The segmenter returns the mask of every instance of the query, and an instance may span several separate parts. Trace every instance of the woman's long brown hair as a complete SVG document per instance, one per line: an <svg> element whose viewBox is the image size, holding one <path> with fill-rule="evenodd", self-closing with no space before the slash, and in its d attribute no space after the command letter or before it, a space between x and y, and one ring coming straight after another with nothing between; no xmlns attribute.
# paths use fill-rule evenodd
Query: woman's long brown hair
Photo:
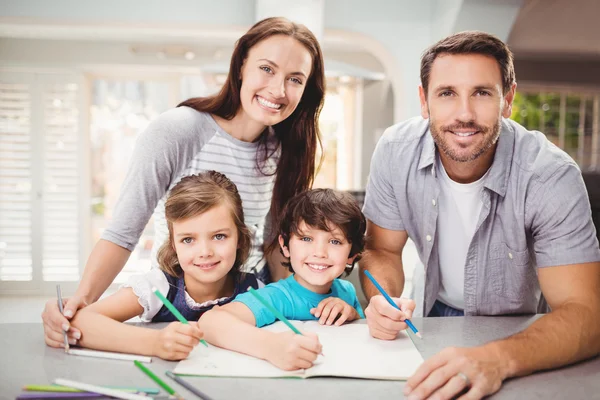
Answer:
<svg viewBox="0 0 600 400"><path fill-rule="evenodd" d="M297 194L311 188L317 168L316 161L317 148L321 146L320 132L318 122L324 99L325 87L323 56L316 37L305 26L294 23L284 18L267 18L257 23L237 41L232 56L227 80L219 93L213 96L188 99L178 106L188 106L198 111L213 114L230 121L240 109L241 69L250 49L259 42L274 35L284 35L292 37L306 47L312 58L312 69L300 102L292 114L285 120L273 126L276 137L281 147L281 155L278 163L270 211L272 220L275 227L282 210L287 201ZM262 166L275 150L268 148L268 129L259 138L260 150L257 154L257 166L265 174Z"/></svg>

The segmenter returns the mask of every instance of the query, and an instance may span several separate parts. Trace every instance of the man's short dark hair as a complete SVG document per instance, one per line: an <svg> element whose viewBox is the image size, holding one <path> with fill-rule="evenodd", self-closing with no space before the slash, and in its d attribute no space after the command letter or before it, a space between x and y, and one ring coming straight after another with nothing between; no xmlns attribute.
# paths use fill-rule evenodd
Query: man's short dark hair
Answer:
<svg viewBox="0 0 600 400"><path fill-rule="evenodd" d="M438 56L446 54L456 55L467 54L477 54L490 56L496 59L499 65L501 71L503 92L505 94L510 90L515 80L515 74L513 60L513 55L509 48L505 43L495 36L481 31L464 31L445 38L439 41L424 52L421 58L421 65L420 72L421 84L426 95L427 94L430 75L432 64Z"/></svg>
<svg viewBox="0 0 600 400"><path fill-rule="evenodd" d="M279 232L286 247L289 247L289 241L292 234L300 235L299 226L303 222L310 227L329 232L333 226L339 228L352 246L348 257L356 256L350 266L346 268L345 274L349 274L352 270L355 262L359 260L365 244L366 220L355 199L351 194L330 189L314 189L298 194L289 201L283 211L280 221ZM293 268L290 262L281 263L293 272Z"/></svg>

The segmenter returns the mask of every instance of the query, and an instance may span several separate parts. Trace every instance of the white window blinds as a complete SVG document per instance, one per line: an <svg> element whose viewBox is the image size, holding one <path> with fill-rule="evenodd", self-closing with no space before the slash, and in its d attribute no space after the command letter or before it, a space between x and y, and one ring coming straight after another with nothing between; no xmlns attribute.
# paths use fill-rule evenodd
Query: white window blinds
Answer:
<svg viewBox="0 0 600 400"><path fill-rule="evenodd" d="M55 74L25 73L14 74L0 72L0 281L21 281L33 283L31 287L40 287L43 281L73 281L79 279L81 217L80 189L82 181L79 139L79 85L74 77Z"/></svg>

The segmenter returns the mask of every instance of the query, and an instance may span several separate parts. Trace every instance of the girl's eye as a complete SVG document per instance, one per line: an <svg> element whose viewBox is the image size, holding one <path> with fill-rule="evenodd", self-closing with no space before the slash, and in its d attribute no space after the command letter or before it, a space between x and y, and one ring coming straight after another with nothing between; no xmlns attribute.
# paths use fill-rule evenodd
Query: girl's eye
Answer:
<svg viewBox="0 0 600 400"><path fill-rule="evenodd" d="M190 237L186 237L182 239L182 243L188 244L192 243L193 239Z"/></svg>
<svg viewBox="0 0 600 400"><path fill-rule="evenodd" d="M217 234L213 237L217 240L220 241L226 239L227 236L224 234Z"/></svg>
<svg viewBox="0 0 600 400"><path fill-rule="evenodd" d="M268 73L272 73L273 72L271 68L268 66L262 66L259 68Z"/></svg>

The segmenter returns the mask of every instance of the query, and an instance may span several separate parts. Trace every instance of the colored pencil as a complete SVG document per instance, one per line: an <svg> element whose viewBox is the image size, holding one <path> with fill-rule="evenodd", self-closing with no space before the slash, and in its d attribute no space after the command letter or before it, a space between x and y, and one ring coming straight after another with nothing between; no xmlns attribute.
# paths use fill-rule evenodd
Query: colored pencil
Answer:
<svg viewBox="0 0 600 400"><path fill-rule="evenodd" d="M28 391L49 392L61 392L65 393L72 392L82 392L82 390L64 386L54 385L26 385L22 387L22 390ZM120 390L126 392L143 392L149 394L158 394L160 390L155 388L133 387L106 386L102 386L111 389Z"/></svg>
<svg viewBox="0 0 600 400"><path fill-rule="evenodd" d="M100 358L131 361L137 360L141 362L150 363L152 362L152 358L150 357L132 354L110 352L98 351L93 350L75 349L70 349L66 352L72 355L93 357Z"/></svg>
<svg viewBox="0 0 600 400"><path fill-rule="evenodd" d="M260 302L278 319L288 326L294 333L302 335L301 333L280 311L275 308L269 303L253 288L249 286L248 291Z"/></svg>
<svg viewBox="0 0 600 400"><path fill-rule="evenodd" d="M175 396L179 398L183 398L175 392L175 390L168 385L149 369L145 366L136 360L134 363L137 367L151 379L160 386L171 395Z"/></svg>
<svg viewBox="0 0 600 400"><path fill-rule="evenodd" d="M16 397L17 400L23 400L46 399L67 399L90 398L97 398L102 396L97 393L89 392L78 391L76 392L72 392L66 393L62 392L35 392L23 393Z"/></svg>
<svg viewBox="0 0 600 400"><path fill-rule="evenodd" d="M56 285L58 307L61 314L64 314L64 311L62 302L62 298L61 289L59 284ZM69 345L68 338L66 331L63 330L64 348L66 353L69 349Z"/></svg>
<svg viewBox="0 0 600 400"><path fill-rule="evenodd" d="M119 390L106 388L99 386L84 383L63 379L57 379L53 382L58 385L70 387L82 390L87 392L91 392L109 396L121 399L130 400L148 400L148 396L131 393L124 392Z"/></svg>
<svg viewBox="0 0 600 400"><path fill-rule="evenodd" d="M174 380L186 389L201 399L206 400L212 400L211 398L189 383L182 378L176 375L172 372L170 371L166 371L165 374L170 378Z"/></svg>
<svg viewBox="0 0 600 400"><path fill-rule="evenodd" d="M152 291L161 301L174 316L183 324L188 324L188 322L179 311L174 306L167 298L161 294L156 287L152 287ZM199 341L206 346L207 347L209 346L208 345L206 341L202 339Z"/></svg>
<svg viewBox="0 0 600 400"><path fill-rule="evenodd" d="M387 293L380 285L370 273L369 271L365 270L365 274L373 284L384 297L388 302L391 305L395 308L401 311L397 305ZM422 339L422 335L407 317L404 321L410 328L416 336Z"/></svg>

